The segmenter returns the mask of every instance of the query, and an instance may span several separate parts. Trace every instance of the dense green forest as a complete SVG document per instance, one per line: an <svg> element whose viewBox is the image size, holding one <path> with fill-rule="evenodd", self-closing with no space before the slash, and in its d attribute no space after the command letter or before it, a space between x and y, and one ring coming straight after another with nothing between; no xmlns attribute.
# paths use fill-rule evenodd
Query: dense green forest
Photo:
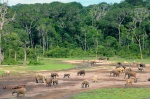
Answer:
<svg viewBox="0 0 150 99"><path fill-rule="evenodd" d="M108 4L104 2L98 4L86 6L82 6L80 3L76 2L65 3L57 2L48 3L40 4L18 4L14 6L8 6L4 3L1 3L0 8L0 15L1 13L0 22L0 34L1 56L2 64L10 64L22 63L26 64L26 61L35 60L39 57L61 58L76 57L110 57L117 56L125 58L138 58L142 59L148 57L150 53L150 0L125 0L120 3ZM3 20L3 16L7 20L5 21ZM11 18L14 20L9 20Z"/></svg>

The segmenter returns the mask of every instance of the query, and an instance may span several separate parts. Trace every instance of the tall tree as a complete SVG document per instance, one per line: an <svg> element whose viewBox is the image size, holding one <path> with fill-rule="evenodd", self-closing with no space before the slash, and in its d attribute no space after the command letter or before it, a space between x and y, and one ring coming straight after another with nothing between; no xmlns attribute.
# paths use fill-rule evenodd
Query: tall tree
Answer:
<svg viewBox="0 0 150 99"><path fill-rule="evenodd" d="M123 9L118 8L117 9L111 10L111 11L108 15L109 22L110 21L112 21L112 26L118 29L118 39L120 46L121 44L121 26L123 23L123 22L128 14L129 14L129 9L127 8L121 8Z"/></svg>
<svg viewBox="0 0 150 99"><path fill-rule="evenodd" d="M1 5L0 6L0 66L3 59L2 50L1 46L2 46L1 40L2 32L4 24L8 22L13 20L14 19L14 15L12 18L6 18L6 16L8 11L8 7L7 3L8 5L8 0L4 1L4 0L1 2L0 0Z"/></svg>
<svg viewBox="0 0 150 99"><path fill-rule="evenodd" d="M141 30L143 30L141 26L142 22L149 16L149 11L145 8L135 8L133 12L133 17L132 15L133 22L130 24L132 24L131 27L133 29L133 33L135 37L136 41L137 40L139 47L141 58L142 59L143 59L142 44L141 43L142 41L141 40L143 36L145 33L143 33L143 31ZM138 27L138 29L136 28ZM136 30L137 29L137 32Z"/></svg>
<svg viewBox="0 0 150 99"><path fill-rule="evenodd" d="M37 7L33 8L35 7L31 5L23 5L17 10L18 12L17 16L16 16L18 20L16 21L21 24L22 28L25 29L28 34L30 42L30 47L32 47L33 49L34 45L34 37L35 35L33 33L34 28L36 27L36 20L37 22L40 16L38 11L39 10L35 8Z"/></svg>
<svg viewBox="0 0 150 99"><path fill-rule="evenodd" d="M24 56L23 65L25 66L26 65L27 55L27 45L29 45L29 41L30 43L28 36L28 35L24 29L16 29L15 31L19 36L22 43L21 42L22 46L23 50L24 48Z"/></svg>
<svg viewBox="0 0 150 99"><path fill-rule="evenodd" d="M94 44L95 42L96 47L95 45L96 59L98 55L97 56L98 52L98 46L99 44L98 39L98 35L99 35L101 34L97 34L101 32L98 32L97 27L98 29L98 24L97 26L98 21L99 21L103 18L104 18L106 14L109 9L109 5L106 3L102 3L98 5L94 5L89 12L90 12L90 14L92 21L92 26L94 26L97 32L96 31L96 35L94 35L95 39Z"/></svg>

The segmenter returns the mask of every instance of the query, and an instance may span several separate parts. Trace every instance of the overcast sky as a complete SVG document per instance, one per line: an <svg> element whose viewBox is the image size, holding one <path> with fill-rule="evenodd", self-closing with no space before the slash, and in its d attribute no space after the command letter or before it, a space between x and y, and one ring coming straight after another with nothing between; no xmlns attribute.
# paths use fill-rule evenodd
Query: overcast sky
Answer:
<svg viewBox="0 0 150 99"><path fill-rule="evenodd" d="M24 4L28 4L41 3L50 3L54 1L59 1L65 3L76 1L76 2L80 2L83 6L87 6L91 4L97 4L102 2L113 3L119 3L124 0L8 0L8 5L10 6L15 5L19 3Z"/></svg>

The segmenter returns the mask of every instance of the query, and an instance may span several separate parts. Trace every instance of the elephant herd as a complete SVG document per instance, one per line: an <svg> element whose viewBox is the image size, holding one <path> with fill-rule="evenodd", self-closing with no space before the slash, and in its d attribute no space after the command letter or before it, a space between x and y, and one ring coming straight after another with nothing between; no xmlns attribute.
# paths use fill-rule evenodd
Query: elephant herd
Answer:
<svg viewBox="0 0 150 99"><path fill-rule="evenodd" d="M51 76L50 77L46 75L39 73L35 75L35 79L36 83L46 83L47 88L48 87L52 85L58 85L58 81L59 80L56 78L60 76L56 73L51 73ZM83 88L86 87L84 88L89 87L89 83L88 80L84 80L81 84L81 87ZM85 70L80 70L77 72L77 76L85 75ZM63 78L68 77L69 79L70 75L68 72L66 75L65 73ZM97 80L95 80L96 78L97 77L93 78L94 80L95 83Z"/></svg>
<svg viewBox="0 0 150 99"><path fill-rule="evenodd" d="M126 79L126 83L125 86L130 85L132 85L133 80L134 80L135 84L137 81L137 72L135 71L131 68L133 66L128 67L124 66L121 62L118 62L116 66L116 69L110 71L110 76L113 74L114 77L118 77L121 75L119 74L124 74L124 79L125 79L127 75L129 77ZM145 64L141 63L136 65L137 67L138 65L138 70L143 71L145 70L142 68L146 68ZM134 77L134 79L132 80L131 76L132 77ZM148 80L149 82L150 77Z"/></svg>
<svg viewBox="0 0 150 99"><path fill-rule="evenodd" d="M137 82L137 72L133 71L134 70L130 67L127 67L121 64L123 63L119 62L118 61L116 68L110 71L109 74L110 72L110 78L113 74L114 77L118 77L122 74L124 74L124 79L125 79L127 75L129 77L126 80L125 86L130 85L132 85L133 79L130 77L134 77L134 82ZM44 86L49 87L53 85L54 86L59 84L59 81L57 77L59 77L58 73L54 72L52 72L51 75L47 75L40 73L38 73L34 76L36 84L37 83L43 83L47 84ZM15 92L17 95L17 97L21 94L25 95L26 91L25 85L20 85L18 86L13 86L9 87L10 89L14 89L12 93L13 96ZM84 88L91 87L88 85L90 85L88 80L86 79L81 82L81 87ZM85 70L81 70L77 71L77 76L85 75L86 74ZM63 76L63 78L70 78L71 75L69 73L65 73ZM97 76L98 75L94 75L93 79L92 77L92 82L96 82L98 81ZM5 71L2 75L2 76L6 75L10 75L10 71ZM142 64L137 65L140 67L138 68L145 68L145 66L146 65ZM3 89L6 89L7 87L4 86ZM150 78L147 80L150 81Z"/></svg>
<svg viewBox="0 0 150 99"><path fill-rule="evenodd" d="M58 74L54 72L53 74L52 72L50 76L40 73L35 74L34 79L35 77L35 82L38 83L45 83L46 84L46 88L47 87L54 85L58 85L58 81L57 77L59 77L59 75ZM24 87L27 85L20 85L16 86L10 85L12 86L3 86L3 89L13 89L12 94L13 96L16 92L17 96L17 97L21 94L24 96L26 92L26 88ZM85 75L85 70L80 70L77 72L77 76ZM85 82L84 80L81 84L82 87L87 87L88 86L89 88L89 84L87 80ZM10 75L10 71L6 70L5 70L2 75L3 76L9 76ZM67 74L64 74L63 78L70 78L70 74L69 73L65 73Z"/></svg>

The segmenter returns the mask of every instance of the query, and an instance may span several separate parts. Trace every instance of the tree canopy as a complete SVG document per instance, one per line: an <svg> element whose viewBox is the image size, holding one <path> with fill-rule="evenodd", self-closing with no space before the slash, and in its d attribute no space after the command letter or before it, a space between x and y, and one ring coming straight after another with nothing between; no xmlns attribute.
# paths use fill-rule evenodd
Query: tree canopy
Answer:
<svg viewBox="0 0 150 99"><path fill-rule="evenodd" d="M150 0L125 0L120 3L108 4L104 2L97 4L87 6L83 6L79 3L75 2L66 3L56 2L40 4L39 3L33 4L18 4L14 6L8 6L8 12L5 17L8 18L13 15L16 11L15 20L4 25L2 35L2 52L4 56L3 64L8 63L8 60L15 60L16 62L25 58L24 56L25 54L27 59L35 59L39 56L48 57L85 57L89 56L96 57L105 56L109 57L118 56L126 58L144 58L150 56L150 28L149 24L150 20L150 16L149 12L150 6Z"/></svg>

